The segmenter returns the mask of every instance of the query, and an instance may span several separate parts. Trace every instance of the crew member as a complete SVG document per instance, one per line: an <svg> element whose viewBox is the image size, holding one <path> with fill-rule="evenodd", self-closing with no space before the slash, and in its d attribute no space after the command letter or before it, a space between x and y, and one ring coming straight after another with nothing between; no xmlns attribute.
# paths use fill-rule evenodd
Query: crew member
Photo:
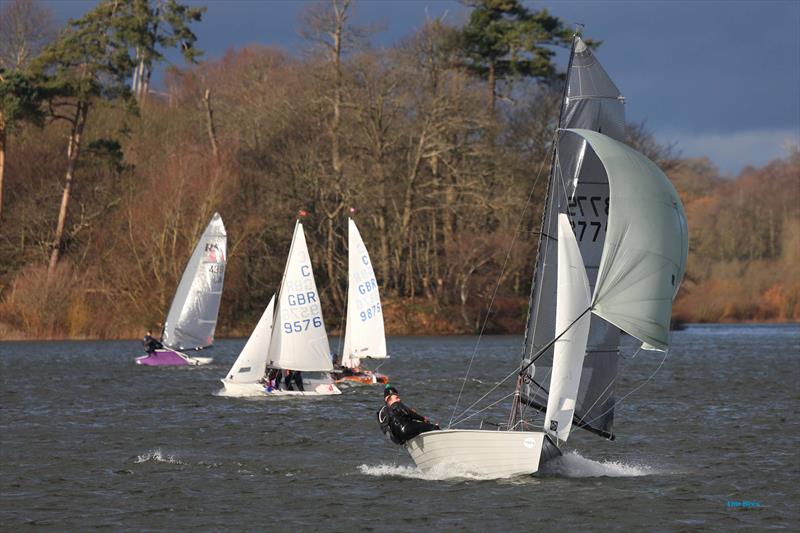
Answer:
<svg viewBox="0 0 800 533"><path fill-rule="evenodd" d="M415 410L404 405L400 399L397 389L387 384L384 390L384 397L385 405L378 411L378 419L385 434L396 444L402 444L422 433L440 429L439 425L430 423L428 418L417 414Z"/></svg>
<svg viewBox="0 0 800 533"><path fill-rule="evenodd" d="M162 343L152 337L152 333L151 330L147 330L146 334L143 339L142 342L146 353L151 356L157 349L163 348Z"/></svg>
<svg viewBox="0 0 800 533"><path fill-rule="evenodd" d="M292 381L299 391L304 391L304 388L301 371L293 371L288 369L284 369L283 379L285 386L286 390L292 391L294 390L292 383ZM279 379L276 379L276 388L279 381Z"/></svg>

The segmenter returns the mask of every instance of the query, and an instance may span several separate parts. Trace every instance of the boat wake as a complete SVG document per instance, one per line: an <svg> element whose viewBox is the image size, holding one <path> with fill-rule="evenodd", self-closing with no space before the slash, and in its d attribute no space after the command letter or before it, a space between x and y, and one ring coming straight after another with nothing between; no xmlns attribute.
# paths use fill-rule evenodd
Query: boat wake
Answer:
<svg viewBox="0 0 800 533"><path fill-rule="evenodd" d="M423 471L414 466L392 465L388 464L370 465L362 464L358 468L361 473L367 475L377 477L397 477L411 479L417 479L429 481L456 480L460 479L475 480L483 480L498 479L495 477L479 474L465 470L460 470L452 465L425 471Z"/></svg>
<svg viewBox="0 0 800 533"><path fill-rule="evenodd" d="M164 454L159 448L148 451L147 453L140 455L136 458L135 463L158 462L172 464L185 464L172 454Z"/></svg>
<svg viewBox="0 0 800 533"><path fill-rule="evenodd" d="M568 451L563 456L549 462L541 467L540 474L548 476L556 476L572 478L603 477L637 477L657 474L661 472L650 466L609 460L605 461L596 461L583 457L576 451Z"/></svg>
<svg viewBox="0 0 800 533"><path fill-rule="evenodd" d="M610 460L604 461L595 461L584 457L575 451L569 451L562 456L549 462L540 469L536 476L541 477L589 478L594 477L638 477L658 474L662 472L651 466ZM455 465L446 465L441 468L428 471L423 471L414 466L387 464L370 465L362 464L358 468L362 474L377 477L393 477L434 481L465 479L470 480L481 480L504 479L494 476L478 474L467 470L459 470Z"/></svg>

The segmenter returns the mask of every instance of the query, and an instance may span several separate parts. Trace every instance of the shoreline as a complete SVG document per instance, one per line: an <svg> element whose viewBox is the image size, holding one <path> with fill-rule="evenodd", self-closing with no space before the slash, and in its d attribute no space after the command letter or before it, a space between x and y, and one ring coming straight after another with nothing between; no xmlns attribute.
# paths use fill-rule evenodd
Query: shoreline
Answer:
<svg viewBox="0 0 800 533"><path fill-rule="evenodd" d="M39 337L27 337L16 331L9 332L0 327L0 342L41 342L124 341L137 342L142 339L129 337L101 337L83 336L75 337L61 336ZM690 327L705 326L761 326L800 325L800 321L790 321L741 321L680 323L681 329ZM387 337L471 337L478 336L478 333L445 331L430 331L430 332L410 334L406 333L387 333ZM523 332L507 331L509 332L498 332L484 333L483 336L522 336ZM246 340L249 335L240 335L235 334L217 337L215 341L226 340ZM341 337L344 333L337 331L329 333L329 337Z"/></svg>

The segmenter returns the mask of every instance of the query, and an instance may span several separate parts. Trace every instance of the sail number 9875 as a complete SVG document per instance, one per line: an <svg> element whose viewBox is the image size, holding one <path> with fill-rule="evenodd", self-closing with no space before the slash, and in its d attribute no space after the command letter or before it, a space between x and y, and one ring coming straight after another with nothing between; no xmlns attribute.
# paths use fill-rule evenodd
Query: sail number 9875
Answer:
<svg viewBox="0 0 800 533"><path fill-rule="evenodd" d="M359 312L359 316L362 321L366 321L381 313L381 307L380 303L377 303Z"/></svg>
<svg viewBox="0 0 800 533"><path fill-rule="evenodd" d="M322 327L322 321L320 317L316 316L310 319L305 319L292 322L284 322L283 325L284 332L288 334L305 331L309 329L309 327Z"/></svg>

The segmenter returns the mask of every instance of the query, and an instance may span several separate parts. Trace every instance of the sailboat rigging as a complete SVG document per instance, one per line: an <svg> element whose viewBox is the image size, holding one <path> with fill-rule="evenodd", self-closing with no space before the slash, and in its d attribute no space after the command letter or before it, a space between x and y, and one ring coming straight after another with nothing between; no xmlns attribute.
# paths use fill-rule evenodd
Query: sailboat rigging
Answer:
<svg viewBox="0 0 800 533"><path fill-rule="evenodd" d="M517 372L518 376L508 427L501 431L451 429L423 433L405 444L415 464L424 469L453 465L482 474L501 476L536 473L541 463L559 455L573 425L613 439L614 395L621 330L642 342L642 349L667 351L669 341L671 305L683 277L688 249L688 234L683 207L673 186L657 165L621 141L624 137L623 99L613 82L581 38L574 37L551 165L531 293L523 356ZM523 407L530 406L545 413L543 429L531 431Z"/></svg>

